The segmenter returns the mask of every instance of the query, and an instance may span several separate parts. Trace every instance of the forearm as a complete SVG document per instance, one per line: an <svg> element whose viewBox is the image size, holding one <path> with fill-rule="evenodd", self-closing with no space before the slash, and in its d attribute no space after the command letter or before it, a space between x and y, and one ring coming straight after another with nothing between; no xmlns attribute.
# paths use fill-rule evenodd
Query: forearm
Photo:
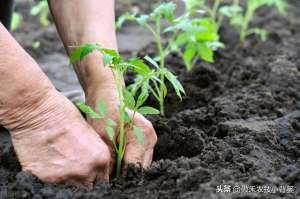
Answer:
<svg viewBox="0 0 300 199"><path fill-rule="evenodd" d="M33 103L44 100L40 98L45 98L49 92L55 89L51 83L36 63L23 49L13 38L0 22L0 124L5 125L10 123L10 121L14 121L19 118L15 116L21 114L18 107L23 106L29 106L28 101L34 102Z"/></svg>
<svg viewBox="0 0 300 199"><path fill-rule="evenodd" d="M4 103L8 102L7 99L11 99L11 96L21 96L23 98L22 94L26 94L26 90L45 89L49 87L54 88L51 83L34 60L26 53L23 49L14 39L0 22L0 106ZM9 103L14 103L16 99ZM36 84L39 82L39 85ZM21 100L27 100L23 99Z"/></svg>
<svg viewBox="0 0 300 199"><path fill-rule="evenodd" d="M97 43L106 48L117 49L117 46L115 28L114 0L49 0L50 7L58 30L67 52L71 53L75 46L79 46L88 43ZM79 63L74 66L75 70L84 89L88 91L88 88L104 82L109 82L113 81L113 76L111 72L108 68L104 68L102 64L99 60L101 60L101 55L98 53L93 53L80 63Z"/></svg>

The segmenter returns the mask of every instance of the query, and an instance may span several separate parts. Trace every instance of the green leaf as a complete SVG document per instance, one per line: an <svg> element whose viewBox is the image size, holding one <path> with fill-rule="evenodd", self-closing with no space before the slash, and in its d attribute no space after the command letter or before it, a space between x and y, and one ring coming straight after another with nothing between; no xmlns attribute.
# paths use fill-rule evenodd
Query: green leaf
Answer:
<svg viewBox="0 0 300 199"><path fill-rule="evenodd" d="M119 55L117 51L112 49L102 48L101 47L101 51L103 54L107 54L113 57L119 57Z"/></svg>
<svg viewBox="0 0 300 199"><path fill-rule="evenodd" d="M117 126L117 124L114 120L110 119L108 119L107 122L107 126L113 127Z"/></svg>
<svg viewBox="0 0 300 199"><path fill-rule="evenodd" d="M80 110L81 111L86 114L86 116L91 118L94 119L102 119L103 117L99 115L99 114L94 111L93 110L91 107L81 102L77 102L79 103L76 103L76 105Z"/></svg>
<svg viewBox="0 0 300 199"><path fill-rule="evenodd" d="M205 1L203 0L184 0L184 1L186 8L186 9L189 13L196 12L197 9L201 8L204 4Z"/></svg>
<svg viewBox="0 0 300 199"><path fill-rule="evenodd" d="M140 17L136 18L136 22L137 21L139 25L144 26L146 25L149 18L149 15L141 15Z"/></svg>
<svg viewBox="0 0 300 199"><path fill-rule="evenodd" d="M169 32L182 31L186 33L190 33L196 34L194 33L200 32L206 30L204 29L206 28L199 25L191 23L193 22L189 19L182 19L176 24L165 29L164 32Z"/></svg>
<svg viewBox="0 0 300 199"><path fill-rule="evenodd" d="M156 109L152 107L146 106L140 108L136 111L143 115L154 115L161 114L159 113L161 112Z"/></svg>
<svg viewBox="0 0 300 199"><path fill-rule="evenodd" d="M145 76L149 74L150 72L151 74L151 69L145 64L143 60L139 59L133 59L128 62L134 66L133 70L137 73L143 76Z"/></svg>
<svg viewBox="0 0 300 199"><path fill-rule="evenodd" d="M189 40L189 35L187 34L181 34L176 38L175 43L179 46L185 45Z"/></svg>
<svg viewBox="0 0 300 199"><path fill-rule="evenodd" d="M106 132L106 133L111 141L114 141L114 129L112 127L108 126L105 128Z"/></svg>
<svg viewBox="0 0 300 199"><path fill-rule="evenodd" d="M150 63L158 69L159 68L160 68L156 61L153 60L155 59L150 58L152 57L146 56L143 58Z"/></svg>
<svg viewBox="0 0 300 199"><path fill-rule="evenodd" d="M107 107L105 103L103 101L99 101L97 105L97 108L100 116L102 117L106 117L108 113Z"/></svg>
<svg viewBox="0 0 300 199"><path fill-rule="evenodd" d="M183 87L179 81L178 81L176 76L171 73L171 72L166 70L165 72L165 76L170 82L175 90L176 93L179 98L182 99L182 95L181 95L182 93L185 94L185 91Z"/></svg>
<svg viewBox="0 0 300 199"><path fill-rule="evenodd" d="M132 21L136 20L136 19L135 15L128 13L124 13L126 14L121 15L118 19L116 23L117 28L121 28L126 21Z"/></svg>
<svg viewBox="0 0 300 199"><path fill-rule="evenodd" d="M20 13L14 12L12 17L11 26L11 30L13 31L17 30L21 23L22 23L23 19L23 17Z"/></svg>
<svg viewBox="0 0 300 199"><path fill-rule="evenodd" d="M137 138L139 142L140 142L143 146L145 141L144 140L144 135L141 129L142 128L140 128L136 126L134 126L134 131Z"/></svg>
<svg viewBox="0 0 300 199"><path fill-rule="evenodd" d="M244 16L240 14L239 15L235 15L237 16L231 18L230 20L230 24L238 28L241 28L243 26L244 20Z"/></svg>
<svg viewBox="0 0 300 199"><path fill-rule="evenodd" d="M200 43L198 46L198 52L201 59L210 63L214 62L213 56L214 54L212 49L211 48L210 49L208 45L204 43Z"/></svg>
<svg viewBox="0 0 300 199"><path fill-rule="evenodd" d="M124 102L127 108L128 107L130 109L134 110L135 108L136 103L134 97L131 93L131 92L126 89L123 91L124 98Z"/></svg>
<svg viewBox="0 0 300 199"><path fill-rule="evenodd" d="M267 37L267 31L263 29L259 28L253 28L248 31L248 35L252 34L256 34L257 35L261 37L259 38L263 41L266 41Z"/></svg>
<svg viewBox="0 0 300 199"><path fill-rule="evenodd" d="M183 56L184 61L186 66L188 70L191 70L193 66L192 63L193 60L197 53L197 50L194 44L193 43L189 43L185 49Z"/></svg>
<svg viewBox="0 0 300 199"><path fill-rule="evenodd" d="M241 6L234 4L232 5L222 6L219 10L220 13L229 18L231 18L237 16L237 15L242 13L243 9Z"/></svg>
<svg viewBox="0 0 300 199"><path fill-rule="evenodd" d="M143 105L148 98L149 96L148 89L142 89L142 91L139 96L137 100L136 107L139 107Z"/></svg>
<svg viewBox="0 0 300 199"><path fill-rule="evenodd" d="M153 13L151 15L152 17L158 19L156 18L163 17L170 22L174 19L174 12L176 8L176 4L175 4L171 2L167 3L161 3L158 7L154 9Z"/></svg>
<svg viewBox="0 0 300 199"><path fill-rule="evenodd" d="M216 51L216 50L225 48L225 46L222 42L218 41L215 41L211 42L207 42L208 47L214 51Z"/></svg>
<svg viewBox="0 0 300 199"><path fill-rule="evenodd" d="M110 65L113 59L113 57L111 55L105 54L102 56L103 63L105 66L109 65L109 63Z"/></svg>
<svg viewBox="0 0 300 199"><path fill-rule="evenodd" d="M70 56L70 60L71 64L74 64L75 62L83 60L87 55L95 50L97 50L101 51L102 49L100 45L96 44L86 44L86 45L79 47L78 47L72 52Z"/></svg>
<svg viewBox="0 0 300 199"><path fill-rule="evenodd" d="M276 7L280 14L285 14L287 10L288 6L286 2L284 1L286 0L274 0L274 3Z"/></svg>

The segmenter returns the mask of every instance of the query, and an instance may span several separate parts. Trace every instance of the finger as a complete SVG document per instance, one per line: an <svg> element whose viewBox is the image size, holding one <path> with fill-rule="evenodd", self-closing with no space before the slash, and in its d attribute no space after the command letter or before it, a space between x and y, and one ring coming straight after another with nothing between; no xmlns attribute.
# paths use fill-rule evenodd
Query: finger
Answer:
<svg viewBox="0 0 300 199"><path fill-rule="evenodd" d="M109 181L110 173L110 167L106 167L108 168L103 169L100 171L98 173L96 177L96 182L94 183L101 182L107 182Z"/></svg>
<svg viewBox="0 0 300 199"><path fill-rule="evenodd" d="M110 160L109 173L112 174L113 174L115 162L116 152L115 153L115 148L112 141L109 138L107 134L103 129L103 126L105 126L105 124L98 121L90 120L88 120L89 122L93 127L104 142L108 147L111 156ZM117 128L115 131L116 132L118 132Z"/></svg>
<svg viewBox="0 0 300 199"><path fill-rule="evenodd" d="M135 138L128 138L127 141L126 149L124 155L124 165L126 168L129 164L142 165L143 165L145 154L145 149L143 145Z"/></svg>
<svg viewBox="0 0 300 199"><path fill-rule="evenodd" d="M145 157L144 158L143 165L142 163L143 168L147 169L151 166L153 155L153 150L154 152L153 148L148 149L145 153Z"/></svg>

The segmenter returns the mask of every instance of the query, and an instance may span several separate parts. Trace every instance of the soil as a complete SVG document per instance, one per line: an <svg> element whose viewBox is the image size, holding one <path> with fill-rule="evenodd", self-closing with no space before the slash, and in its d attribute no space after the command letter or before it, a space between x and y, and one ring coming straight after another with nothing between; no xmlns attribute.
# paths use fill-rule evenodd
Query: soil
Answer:
<svg viewBox="0 0 300 199"><path fill-rule="evenodd" d="M168 115L164 118L158 116L150 118L153 123L159 138L155 151L153 166L147 171L131 166L122 180L114 180L109 183L98 183L92 190L78 189L62 185L44 184L30 174L22 172L14 153L8 133L0 133L0 198L32 198L36 199L45 198L65 199L70 198L138 198L150 199L155 198L223 199L228 198L245 199L264 198L277 199L282 198L289 199L300 198L300 47L300 1L290 0L290 7L287 17L278 17L274 11L262 9L254 24L264 26L269 32L268 40L264 43L255 37L250 37L244 44L238 43L238 35L230 28L222 27L222 39L227 45L226 49L217 52L215 64L199 62L191 72L186 72L182 62L176 54L168 58L167 65L176 73L186 89L187 94L180 103L175 96L174 92L170 92L167 99L166 108ZM74 75L68 67L67 60L53 27L41 29L27 21L15 35L18 40L37 60L58 88L62 90L67 87L71 90L78 89L72 96L79 97L76 93L80 93L80 88ZM259 193L274 187L286 187L294 189L294 193L284 193L278 189L275 193ZM28 42L30 37L41 40L41 47L39 51L34 50ZM217 187L222 185L222 189L229 186L243 193L219 193ZM139 55L155 53L155 49L152 44L139 51ZM252 186L265 188L251 191ZM128 56L129 49L120 52ZM50 67L54 62L58 65ZM20 5L19 9L26 10ZM131 35L132 39L138 35ZM119 41L121 46L125 43ZM134 49L131 53L137 53Z"/></svg>

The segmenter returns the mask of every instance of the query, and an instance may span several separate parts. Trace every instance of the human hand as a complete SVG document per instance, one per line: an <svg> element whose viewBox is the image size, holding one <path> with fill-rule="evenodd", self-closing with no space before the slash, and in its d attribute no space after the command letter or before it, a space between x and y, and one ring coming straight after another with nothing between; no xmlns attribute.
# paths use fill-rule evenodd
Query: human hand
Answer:
<svg viewBox="0 0 300 199"><path fill-rule="evenodd" d="M141 144L139 140L136 138L135 134L127 129L126 134L126 145L124 157L123 162L124 167L126 168L128 164L140 164L143 168L147 168L151 165L154 147L157 141L157 136L153 127L150 121L149 121L139 113L135 113L133 121L134 125L140 128L144 134L145 142L144 144ZM108 110L108 114L107 119L109 118L115 121L119 121L119 104L118 97L114 83L111 80L107 83L103 83L95 87L90 89L86 92L87 104L95 110L98 102L101 101L105 103ZM104 141L108 146L110 150L111 154L111 173L115 163L115 152L113 144L107 135L105 131L105 127L106 121L101 119L100 121L88 118L88 122L99 134ZM118 128L117 126L115 131L117 139L115 143L118 143ZM133 112L130 110L128 110L128 115L133 117Z"/></svg>
<svg viewBox="0 0 300 199"><path fill-rule="evenodd" d="M77 186L84 186L91 187L96 180L109 180L109 170L110 154L107 145L102 141L100 137L87 123L73 104L59 93L56 91L51 91L41 96L27 96L26 102L16 106L12 111L11 115L6 115L6 119L4 122L10 130L14 147L23 170L28 171L35 175L44 182L55 183L65 183ZM15 122L13 118L19 118Z"/></svg>

